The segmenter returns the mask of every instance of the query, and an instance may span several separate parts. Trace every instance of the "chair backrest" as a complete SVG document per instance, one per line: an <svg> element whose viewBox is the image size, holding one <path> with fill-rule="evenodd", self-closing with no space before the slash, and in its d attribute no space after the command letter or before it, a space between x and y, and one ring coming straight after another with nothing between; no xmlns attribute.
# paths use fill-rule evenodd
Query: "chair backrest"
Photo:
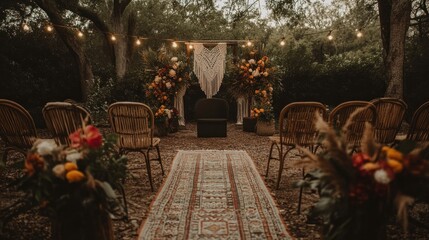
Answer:
<svg viewBox="0 0 429 240"><path fill-rule="evenodd" d="M403 100L396 98L380 98L372 100L371 103L373 103L376 108L377 114L376 122L374 132L376 141L382 144L389 144L393 143L398 132L400 128L407 108L407 104Z"/></svg>
<svg viewBox="0 0 429 240"><path fill-rule="evenodd" d="M33 120L31 116L26 109L17 103L9 100L4 99L0 99L0 136L6 145L13 146L19 149L22 149L23 152L31 148L33 144L37 138L37 134L35 125Z"/></svg>
<svg viewBox="0 0 429 240"><path fill-rule="evenodd" d="M153 145L154 115L150 107L145 104L136 102L117 102L110 105L108 109L109 120L111 125L112 131L118 135L118 147L125 149L136 150L149 147Z"/></svg>
<svg viewBox="0 0 429 240"><path fill-rule="evenodd" d="M329 115L329 124L335 128L346 131L346 140L349 146L354 150L360 147L362 138L365 128L365 123L368 122L374 126L375 126L376 118L377 114L375 106L371 103L366 101L349 101L341 104L334 108ZM347 123L348 124L347 129L343 129Z"/></svg>
<svg viewBox="0 0 429 240"><path fill-rule="evenodd" d="M195 115L196 119L211 118L219 118L226 119L228 118L228 114L229 108L228 103L226 100L217 98L211 98L209 99L200 99L196 102L195 109Z"/></svg>
<svg viewBox="0 0 429 240"><path fill-rule="evenodd" d="M429 101L421 105L415 112L413 116L407 136L407 139L418 142L429 141Z"/></svg>
<svg viewBox="0 0 429 240"><path fill-rule="evenodd" d="M45 105L42 111L45 122L48 129L51 133L56 143L64 145L69 145L70 143L69 135L78 129L82 127L84 121L86 121L86 124L90 124L91 121L89 112L87 110L80 106L65 102L50 102Z"/></svg>
<svg viewBox="0 0 429 240"><path fill-rule="evenodd" d="M295 102L289 104L283 108L280 114L279 119L279 131L281 144L293 145L308 146L314 145L318 132L315 126L316 115L317 113L324 118L326 117L326 107L322 103L316 102Z"/></svg>

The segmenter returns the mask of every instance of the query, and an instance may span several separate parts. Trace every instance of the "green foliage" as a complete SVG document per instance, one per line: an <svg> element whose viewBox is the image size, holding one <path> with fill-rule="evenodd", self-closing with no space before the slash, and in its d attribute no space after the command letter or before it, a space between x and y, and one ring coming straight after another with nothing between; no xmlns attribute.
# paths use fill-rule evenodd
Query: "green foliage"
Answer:
<svg viewBox="0 0 429 240"><path fill-rule="evenodd" d="M88 96L88 100L85 105L88 109L91 115L92 119L96 125L106 125L108 122L107 109L111 102L111 94L114 88L114 80L110 78L105 81L101 80L100 78L96 77L93 82L93 85L90 92Z"/></svg>

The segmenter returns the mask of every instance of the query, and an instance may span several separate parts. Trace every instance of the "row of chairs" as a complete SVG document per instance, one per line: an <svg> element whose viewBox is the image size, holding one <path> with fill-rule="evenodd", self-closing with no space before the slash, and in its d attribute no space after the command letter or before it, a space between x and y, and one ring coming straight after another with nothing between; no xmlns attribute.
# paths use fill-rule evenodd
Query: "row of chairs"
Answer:
<svg viewBox="0 0 429 240"><path fill-rule="evenodd" d="M112 130L118 137L117 145L121 154L126 154L130 152L139 152L143 154L145 161L151 189L154 190L151 172L150 161L156 161L160 162L162 174L164 174L159 147L160 139L153 136L154 132L154 116L149 106L142 103L132 102L118 102L109 106L108 111L109 118ZM33 119L27 110L17 103L6 99L0 99L0 136L5 144L2 161L6 162L8 156L11 151L16 151L21 153L25 156L27 152L33 145L35 141L39 138L36 129ZM82 127L84 121L88 124L92 121L89 112L84 108L75 104L67 102L51 102L46 104L42 111L43 116L48 130L57 144L62 145L70 145L69 134ZM157 154L156 158L150 158L150 154L152 150L156 150Z"/></svg>
<svg viewBox="0 0 429 240"><path fill-rule="evenodd" d="M319 146L317 144L317 130L314 124L316 117L316 112L320 114L332 126L336 129L341 129L346 128L346 141L351 153L358 151L360 146L366 122L371 123L374 127L374 138L379 144L392 145L398 140L397 135L402 123L408 105L402 100L394 98L379 98L369 102L365 101L351 101L343 103L334 108L328 115L326 108L322 103L316 102L294 102L284 107L281 112L279 118L279 136L270 137L271 143L266 172L265 176L268 177L270 163L272 159L279 160L280 163L277 178L276 187L279 188L287 154L297 146L306 147L315 154ZM406 137L399 140L409 139L416 142L429 141L429 102L426 102L417 109L414 114ZM298 206L298 213L300 210L302 191L302 187L300 190ZM277 157L272 154L275 149L279 152ZM302 172L303 178L305 173L305 169L303 167Z"/></svg>

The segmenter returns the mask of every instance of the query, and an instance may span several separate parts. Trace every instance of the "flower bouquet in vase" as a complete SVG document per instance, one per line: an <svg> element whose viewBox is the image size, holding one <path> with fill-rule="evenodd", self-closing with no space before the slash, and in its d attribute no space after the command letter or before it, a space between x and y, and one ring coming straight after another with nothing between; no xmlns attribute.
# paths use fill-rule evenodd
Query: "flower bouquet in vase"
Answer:
<svg viewBox="0 0 429 240"><path fill-rule="evenodd" d="M380 145L375 143L373 136L373 130L371 125L367 124L362 141L361 152L349 155L347 149L346 132L336 131L320 118L316 124L321 136L323 151L316 155L304 149L307 159L304 163L307 168L313 166L316 170L308 173L303 181L299 182L298 185L313 188L319 192L320 199L310 210L310 217L322 219L324 239L386 239L386 223L395 214L406 230L408 215L408 207L419 194L426 188L429 178L428 144L419 146L411 142L402 142L395 148Z"/></svg>
<svg viewBox="0 0 429 240"><path fill-rule="evenodd" d="M272 104L272 87L269 86L267 90L261 89L255 90L255 98L254 105L251 110L251 116L257 119L256 128L256 134L263 136L272 136L275 132L275 125L273 109Z"/></svg>
<svg viewBox="0 0 429 240"><path fill-rule="evenodd" d="M29 196L52 221L52 226L51 230L53 239L114 239L110 214L121 209L114 190L125 176L126 164L126 159L118 155L114 148L116 139L112 136L104 139L96 127L89 125L70 134L71 146L57 146L53 140L38 140L29 152L25 162L25 176L20 186L27 192Z"/></svg>

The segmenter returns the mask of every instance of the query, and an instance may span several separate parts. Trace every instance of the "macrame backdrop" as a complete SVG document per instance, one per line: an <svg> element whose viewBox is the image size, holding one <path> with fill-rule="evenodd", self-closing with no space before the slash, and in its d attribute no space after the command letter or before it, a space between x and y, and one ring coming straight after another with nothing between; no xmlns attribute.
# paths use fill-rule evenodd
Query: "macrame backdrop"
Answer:
<svg viewBox="0 0 429 240"><path fill-rule="evenodd" d="M199 81L201 88L206 94L207 98L211 98L215 94L217 93L221 85L224 76L225 64L226 53L227 47L226 43L220 43L211 49L207 49L202 43L194 43L194 66L193 70L195 74Z"/></svg>

